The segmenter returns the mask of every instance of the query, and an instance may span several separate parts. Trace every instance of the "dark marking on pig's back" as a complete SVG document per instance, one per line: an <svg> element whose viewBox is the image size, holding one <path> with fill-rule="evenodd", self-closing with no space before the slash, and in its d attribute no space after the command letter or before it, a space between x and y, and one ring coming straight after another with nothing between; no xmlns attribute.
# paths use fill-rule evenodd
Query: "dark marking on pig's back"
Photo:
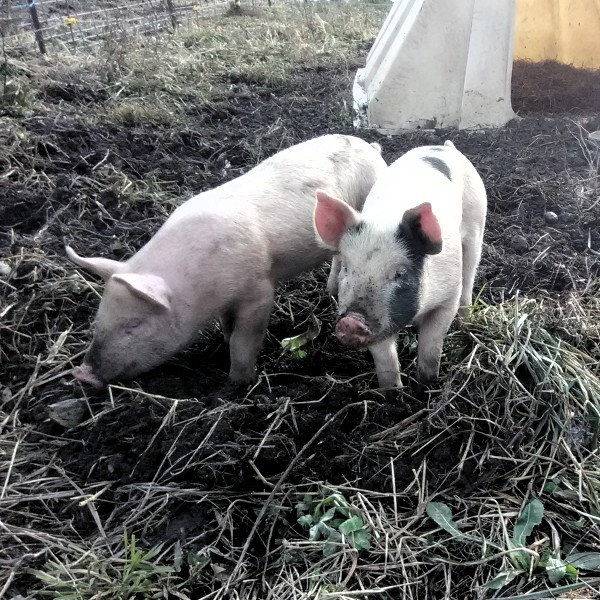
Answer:
<svg viewBox="0 0 600 600"><path fill-rule="evenodd" d="M427 163L433 168L441 173L445 176L452 182L452 178L450 169L446 162L439 158L431 156L422 157L422 160Z"/></svg>
<svg viewBox="0 0 600 600"><path fill-rule="evenodd" d="M301 192L307 194L316 198L316 191L317 189L325 187L323 182L321 180L313 179L308 179L301 182ZM295 191L294 188L289 188L292 193Z"/></svg>
<svg viewBox="0 0 600 600"><path fill-rule="evenodd" d="M347 149L340 151L336 151L331 154L329 158L336 183L337 189L340 191L345 190L348 184L348 179L351 175L351 169L350 169L352 158ZM346 148L350 145L347 139L346 142ZM348 200L347 198L343 198L344 200Z"/></svg>

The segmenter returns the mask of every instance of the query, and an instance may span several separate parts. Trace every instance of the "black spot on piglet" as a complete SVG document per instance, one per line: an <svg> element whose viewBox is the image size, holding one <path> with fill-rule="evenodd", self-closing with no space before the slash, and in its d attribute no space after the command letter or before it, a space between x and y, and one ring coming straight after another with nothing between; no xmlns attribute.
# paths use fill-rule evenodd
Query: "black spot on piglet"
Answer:
<svg viewBox="0 0 600 600"><path fill-rule="evenodd" d="M426 156L421 159L432 167L447 177L452 182L451 172L449 167L446 162L439 158L430 156Z"/></svg>

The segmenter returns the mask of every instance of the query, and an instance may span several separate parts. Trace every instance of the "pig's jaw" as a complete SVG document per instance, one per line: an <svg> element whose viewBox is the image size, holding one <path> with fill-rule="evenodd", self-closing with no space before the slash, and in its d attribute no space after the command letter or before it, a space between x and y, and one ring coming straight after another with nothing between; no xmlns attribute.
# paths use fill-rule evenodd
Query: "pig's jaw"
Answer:
<svg viewBox="0 0 600 600"><path fill-rule="evenodd" d="M373 343L375 340L372 332L367 325L363 316L357 313L349 313L339 319L337 323L335 332L337 337L342 344L353 347L365 347Z"/></svg>
<svg viewBox="0 0 600 600"><path fill-rule="evenodd" d="M77 380L81 382L86 383L98 389L106 388L106 384L95 374L89 364L83 363L82 365L74 368L73 371L73 375Z"/></svg>

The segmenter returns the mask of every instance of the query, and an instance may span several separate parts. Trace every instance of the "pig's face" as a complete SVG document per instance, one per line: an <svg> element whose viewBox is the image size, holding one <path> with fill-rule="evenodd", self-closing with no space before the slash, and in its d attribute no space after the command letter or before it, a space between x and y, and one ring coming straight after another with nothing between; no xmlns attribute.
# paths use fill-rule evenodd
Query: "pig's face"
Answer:
<svg viewBox="0 0 600 600"><path fill-rule="evenodd" d="M127 265L105 258L85 258L76 254L71 248L67 247L67 254L72 261L103 278L106 286L95 321L95 330L93 340L81 366L75 368L73 374L78 380L102 388L106 383L121 378L129 378L155 367L177 352L189 340L172 305L172 292L165 280L149 273L127 273Z"/></svg>
<svg viewBox="0 0 600 600"><path fill-rule="evenodd" d="M314 219L316 233L323 244L339 252L341 266L338 284L339 319L336 328L336 334L342 343L351 346L368 346L388 337L412 322L419 309L419 299L426 255L440 253L442 246L441 230L429 204L425 203L406 211L400 223L393 223L384 228L376 228L344 202L318 190Z"/></svg>
<svg viewBox="0 0 600 600"><path fill-rule="evenodd" d="M419 308L419 291L425 255L420 246L412 243L411 236L406 234L401 223L398 230L374 230L365 222L349 230L343 237L339 247L341 263L338 300L339 318L335 333L342 343L353 346L368 346L391 335L411 323Z"/></svg>
<svg viewBox="0 0 600 600"><path fill-rule="evenodd" d="M118 276L113 276L108 282L96 316L93 340L86 354L82 365L74 370L75 377L96 387L103 387L106 383L119 379L126 379L149 370L162 363L176 352L182 345L180 327L169 304L161 304L141 295L138 288L134 291Z"/></svg>

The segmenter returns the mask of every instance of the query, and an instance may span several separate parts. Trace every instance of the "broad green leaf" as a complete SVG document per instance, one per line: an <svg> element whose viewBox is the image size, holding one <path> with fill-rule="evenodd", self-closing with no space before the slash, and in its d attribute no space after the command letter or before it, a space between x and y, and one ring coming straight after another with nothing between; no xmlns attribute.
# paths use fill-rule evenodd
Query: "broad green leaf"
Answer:
<svg viewBox="0 0 600 600"><path fill-rule="evenodd" d="M300 349L305 345L316 338L319 334L321 330L321 323L312 313L311 318L311 325L308 330L303 333L290 338L286 338L281 341L281 345L284 350L294 353L299 358L306 356L306 352Z"/></svg>
<svg viewBox="0 0 600 600"><path fill-rule="evenodd" d="M518 569L522 570L529 571L530 565L532 559L531 555L526 552L519 550L510 552L510 557L513 563Z"/></svg>
<svg viewBox="0 0 600 600"><path fill-rule="evenodd" d="M165 543L161 543L156 546L143 555L140 552L140 559L146 561L148 561L160 554Z"/></svg>
<svg viewBox="0 0 600 600"><path fill-rule="evenodd" d="M569 500L575 500L579 498L579 494L575 491L563 489L558 489L554 491L553 490L552 495L555 496Z"/></svg>
<svg viewBox="0 0 600 600"><path fill-rule="evenodd" d="M543 552L539 562L540 566L544 567L549 558L553 557L554 555L553 551L549 548L548 548L543 551Z"/></svg>
<svg viewBox="0 0 600 600"><path fill-rule="evenodd" d="M173 560L176 571L179 572L181 568L183 560L183 554L180 541L177 541L174 546L174 558Z"/></svg>
<svg viewBox="0 0 600 600"><path fill-rule="evenodd" d="M315 525L315 529L316 528L319 535L326 539L332 539L341 540L341 534L337 530L332 528L327 524L321 521ZM314 539L319 539L318 537Z"/></svg>
<svg viewBox="0 0 600 600"><path fill-rule="evenodd" d="M370 533L363 529L350 534L350 537L353 547L360 551L361 550L366 550L370 549L370 540L371 536Z"/></svg>
<svg viewBox="0 0 600 600"><path fill-rule="evenodd" d="M345 498L341 493L332 493L325 501L336 506L341 507L348 508L348 502Z"/></svg>
<svg viewBox="0 0 600 600"><path fill-rule="evenodd" d="M313 517L310 515L305 515L298 518L297 521L301 526L306 528L310 528L314 523Z"/></svg>
<svg viewBox="0 0 600 600"><path fill-rule="evenodd" d="M210 556L200 555L195 552L189 552L187 556L187 562L189 566L198 566L199 570L205 567L211 562Z"/></svg>
<svg viewBox="0 0 600 600"><path fill-rule="evenodd" d="M452 513L450 508L446 504L438 502L428 502L426 509L428 516L435 521L437 525L449 533L454 537L461 539L471 539L469 536L462 533L452 518Z"/></svg>
<svg viewBox="0 0 600 600"><path fill-rule="evenodd" d="M321 538L321 537L326 538L328 535L328 528L322 521L318 521L310 530L309 538L312 540L317 540Z"/></svg>
<svg viewBox="0 0 600 600"><path fill-rule="evenodd" d="M324 524L323 529L327 531L326 535L329 541L333 541L340 542L342 541L342 535L336 530L325 525Z"/></svg>
<svg viewBox="0 0 600 600"><path fill-rule="evenodd" d="M561 597L561 594L583 588L590 589L595 589L594 586L600 585L600 578L596 578L575 583L559 586L552 589L552 597L557 598ZM525 594L520 593L516 596L503 596L502 600L549 600L549 591L544 589L536 592L530 592ZM577 595L572 595L573 598L577 598Z"/></svg>
<svg viewBox="0 0 600 600"><path fill-rule="evenodd" d="M315 541L319 539L321 532L321 524L320 522L310 527L309 532L309 540L311 541Z"/></svg>
<svg viewBox="0 0 600 600"><path fill-rule="evenodd" d="M519 575L525 572L521 570L514 570L510 569L512 570L503 571L497 574L493 579L486 583L483 587L489 589L498 590L500 589L512 581Z"/></svg>
<svg viewBox="0 0 600 600"><path fill-rule="evenodd" d="M596 552L581 552L579 553L574 553L566 557L565 560L568 564L578 569L594 571L595 570L600 570L600 553Z"/></svg>
<svg viewBox="0 0 600 600"><path fill-rule="evenodd" d="M566 574L566 564L562 560L558 558L550 557L546 563L546 570L549 579L551 583L555 584L559 582Z"/></svg>
<svg viewBox="0 0 600 600"><path fill-rule="evenodd" d="M338 542L328 540L324 543L323 548L323 555L327 557L328 556L330 556L334 554L340 550L340 543Z"/></svg>
<svg viewBox="0 0 600 600"><path fill-rule="evenodd" d="M327 528L328 532L327 538L325 543L323 547L323 552L324 556L329 556L340 550L342 538L341 534L339 532L324 525L324 528Z"/></svg>
<svg viewBox="0 0 600 600"><path fill-rule="evenodd" d="M332 507L327 510L319 520L321 522L326 522L334 518L336 511L336 507Z"/></svg>
<svg viewBox="0 0 600 600"><path fill-rule="evenodd" d="M579 574L579 570L575 567L572 565L567 563L566 568L566 575L569 579L573 579L573 580L577 578Z"/></svg>
<svg viewBox="0 0 600 600"><path fill-rule="evenodd" d="M363 528L364 524L362 518L358 517L354 517L349 519L348 519L343 522L339 525L339 531L344 534L347 535L351 533L355 532Z"/></svg>
<svg viewBox="0 0 600 600"><path fill-rule="evenodd" d="M338 512L346 518L346 519L351 517L351 507L345 506L338 506L340 505L336 506Z"/></svg>
<svg viewBox="0 0 600 600"><path fill-rule="evenodd" d="M518 518L514 528L513 541L515 547L524 547L526 544L526 539L531 533L534 527L540 524L542 521L544 510L542 503L538 500L534 499L525 506Z"/></svg>

